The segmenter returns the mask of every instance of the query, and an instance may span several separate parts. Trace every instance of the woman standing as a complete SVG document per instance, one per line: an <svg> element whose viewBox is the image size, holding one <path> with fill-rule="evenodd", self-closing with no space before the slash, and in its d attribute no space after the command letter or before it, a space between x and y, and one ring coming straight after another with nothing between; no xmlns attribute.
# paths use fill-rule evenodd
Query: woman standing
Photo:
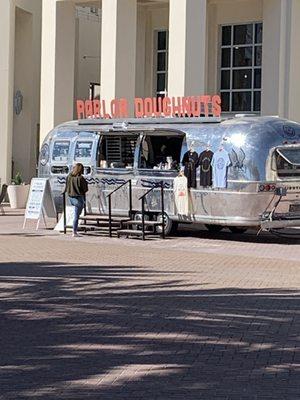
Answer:
<svg viewBox="0 0 300 400"><path fill-rule="evenodd" d="M68 175L66 183L66 187L65 191L69 197L71 204L75 207L75 211L73 223L73 237L78 236L77 229L78 231L78 224L80 215L84 207L85 201L85 194L88 190L88 185L86 179L82 175L84 171L84 167L80 162L74 165L72 172Z"/></svg>

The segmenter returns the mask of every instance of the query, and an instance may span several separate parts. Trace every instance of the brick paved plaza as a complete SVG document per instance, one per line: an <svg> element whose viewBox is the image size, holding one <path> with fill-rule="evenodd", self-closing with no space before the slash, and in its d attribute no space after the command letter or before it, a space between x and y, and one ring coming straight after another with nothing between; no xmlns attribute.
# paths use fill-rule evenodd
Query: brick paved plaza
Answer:
<svg viewBox="0 0 300 400"><path fill-rule="evenodd" d="M179 399L185 400L212 399L281 399L295 400L300 398L299 310L300 256L300 241L283 240L266 235L257 238L253 232L240 237L226 232L213 237L203 230L195 233L180 231L178 237L165 240L152 240L144 242L129 239L89 238L74 239L46 230L22 229L22 215L0 216L0 289L1 318L0 399L83 399L115 400L124 399L158 400Z"/></svg>

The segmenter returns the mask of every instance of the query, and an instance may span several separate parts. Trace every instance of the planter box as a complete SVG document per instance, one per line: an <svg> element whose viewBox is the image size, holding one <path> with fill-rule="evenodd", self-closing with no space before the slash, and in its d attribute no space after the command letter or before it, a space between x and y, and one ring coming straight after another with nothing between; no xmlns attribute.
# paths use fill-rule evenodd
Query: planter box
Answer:
<svg viewBox="0 0 300 400"><path fill-rule="evenodd" d="M9 185L7 189L8 197L9 197L10 207L14 209L21 209L26 208L26 204L29 192L30 186L31 185Z"/></svg>

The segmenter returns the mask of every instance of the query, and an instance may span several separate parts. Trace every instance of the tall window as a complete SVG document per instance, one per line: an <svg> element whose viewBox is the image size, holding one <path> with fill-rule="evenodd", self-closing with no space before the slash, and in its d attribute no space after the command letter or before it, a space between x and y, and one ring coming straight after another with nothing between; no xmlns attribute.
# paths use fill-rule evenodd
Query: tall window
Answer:
<svg viewBox="0 0 300 400"><path fill-rule="evenodd" d="M221 31L221 67L220 88L222 103L222 111L233 112L259 112L261 108L261 77L262 55L262 42L263 28L262 23L253 23L249 24L231 25L222 26Z"/></svg>
<svg viewBox="0 0 300 400"><path fill-rule="evenodd" d="M156 55L155 66L156 66L155 70L156 74L155 73L156 79L156 85L155 89L156 97L165 97L167 90L167 80L168 58L168 35L166 30L156 31Z"/></svg>

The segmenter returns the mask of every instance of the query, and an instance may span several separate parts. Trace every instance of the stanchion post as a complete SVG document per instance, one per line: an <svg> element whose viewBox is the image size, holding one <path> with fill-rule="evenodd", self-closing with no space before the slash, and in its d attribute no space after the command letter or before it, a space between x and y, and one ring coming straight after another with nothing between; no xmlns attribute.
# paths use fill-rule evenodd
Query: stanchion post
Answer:
<svg viewBox="0 0 300 400"><path fill-rule="evenodd" d="M84 216L88 215L87 214L86 203L86 195L84 195Z"/></svg>
<svg viewBox="0 0 300 400"><path fill-rule="evenodd" d="M143 195L142 200L142 240L145 240L145 198Z"/></svg>
<svg viewBox="0 0 300 400"><path fill-rule="evenodd" d="M162 222L162 238L165 239L165 231L164 214L164 185L162 180L161 185L161 206Z"/></svg>
<svg viewBox="0 0 300 400"><path fill-rule="evenodd" d="M64 234L66 234L66 193L63 193L63 218L64 230Z"/></svg>
<svg viewBox="0 0 300 400"><path fill-rule="evenodd" d="M112 237L112 217L111 202L111 195L109 195L108 198L109 214L109 236Z"/></svg>
<svg viewBox="0 0 300 400"><path fill-rule="evenodd" d="M129 180L129 217L132 218L132 182L133 181Z"/></svg>

